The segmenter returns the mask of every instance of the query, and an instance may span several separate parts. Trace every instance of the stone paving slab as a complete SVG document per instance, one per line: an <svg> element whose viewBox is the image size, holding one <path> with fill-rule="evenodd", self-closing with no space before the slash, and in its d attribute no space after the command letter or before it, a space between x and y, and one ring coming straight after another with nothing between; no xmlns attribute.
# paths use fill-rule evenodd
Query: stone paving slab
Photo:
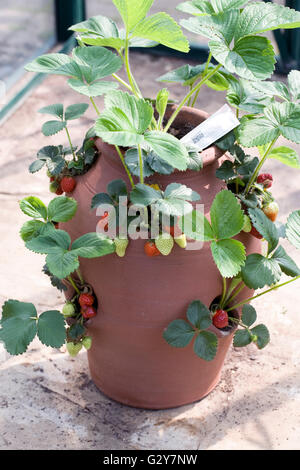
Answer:
<svg viewBox="0 0 300 470"><path fill-rule="evenodd" d="M296 283L255 302L262 322L266 321L271 333L271 344L261 352L253 345L244 349L231 348L224 367L220 383L210 395L196 404L165 411L147 411L126 407L111 400L98 391L89 376L86 353L82 351L76 359L72 359L59 350L52 350L34 341L25 356L9 357L0 345L0 449L155 449L159 450L192 449L208 450L227 449L300 449L300 362L299 287ZM0 191L1 216L0 223L1 253L0 258L0 304L9 297L25 301L34 301L39 312L46 308L61 308L63 299L59 292L51 286L41 271L43 257L27 251L17 233L26 218L18 208L18 200L32 193L47 202L52 198L48 192L45 171L31 176L26 169L40 147L58 142L56 138L47 138L41 135L40 129L44 119L36 111L43 106L61 101L66 105L86 100L70 91L63 78L49 77L34 91L23 105L1 128ZM280 220L285 221L288 213L300 207L299 173L271 159L266 168L274 173L275 179L273 192L280 205ZM146 96L154 96L159 87L153 78L184 63L180 60L134 55L133 65ZM199 106L209 112L215 111L223 104L224 94L205 89L199 98ZM69 127L75 143L79 143L86 129L90 127L95 112L90 108L85 118ZM184 93L180 87L173 87L172 98L177 99ZM300 265L300 254L295 252L296 259Z"/></svg>

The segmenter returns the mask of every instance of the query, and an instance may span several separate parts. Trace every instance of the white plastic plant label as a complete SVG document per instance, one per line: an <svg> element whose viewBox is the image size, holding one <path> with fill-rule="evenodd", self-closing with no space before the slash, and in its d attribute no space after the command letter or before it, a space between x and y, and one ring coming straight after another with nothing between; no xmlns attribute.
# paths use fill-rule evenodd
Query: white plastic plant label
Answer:
<svg viewBox="0 0 300 470"><path fill-rule="evenodd" d="M182 138L181 140L184 144L188 144L193 146L199 151L203 150L209 146L238 126L240 122L226 103L215 113L208 118L202 123Z"/></svg>

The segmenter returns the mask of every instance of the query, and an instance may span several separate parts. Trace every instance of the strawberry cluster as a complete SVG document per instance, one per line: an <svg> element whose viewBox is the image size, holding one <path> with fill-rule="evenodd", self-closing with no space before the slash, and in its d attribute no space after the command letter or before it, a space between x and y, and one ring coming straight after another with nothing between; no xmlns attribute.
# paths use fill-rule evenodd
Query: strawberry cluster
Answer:
<svg viewBox="0 0 300 470"><path fill-rule="evenodd" d="M52 176L50 172L47 172L47 174L50 179L50 184L49 188L50 192L54 193L57 195L61 195L64 193L72 193L74 190L76 186L76 179L70 176L65 176L61 177L60 175L58 176Z"/></svg>
<svg viewBox="0 0 300 470"><path fill-rule="evenodd" d="M78 301L81 307L81 312L82 316L86 319L89 319L95 317L97 313L96 309L94 307L95 299L93 295L85 293L84 293L79 296L79 300Z"/></svg>
<svg viewBox="0 0 300 470"><path fill-rule="evenodd" d="M67 350L72 357L75 357L83 347L87 350L91 349L92 339L90 336L86 336L85 331L86 331L84 326L86 321L96 316L97 312L95 305L96 301L95 296L90 293L84 292L75 296L71 301L67 301L63 307L62 312L69 326L67 330ZM76 332L74 337L74 331Z"/></svg>

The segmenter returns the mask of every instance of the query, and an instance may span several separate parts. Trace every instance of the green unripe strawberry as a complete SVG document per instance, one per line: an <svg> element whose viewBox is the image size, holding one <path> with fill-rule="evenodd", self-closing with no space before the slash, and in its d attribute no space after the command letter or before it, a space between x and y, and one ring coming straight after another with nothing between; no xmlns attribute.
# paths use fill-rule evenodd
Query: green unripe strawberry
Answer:
<svg viewBox="0 0 300 470"><path fill-rule="evenodd" d="M186 248L187 244L186 236L187 235L183 234L178 237L174 238L174 240L177 244L180 247L184 249Z"/></svg>
<svg viewBox="0 0 300 470"><path fill-rule="evenodd" d="M244 215L244 224L242 230L243 231L247 233L249 233L251 231L252 227L251 221L249 217L246 215Z"/></svg>
<svg viewBox="0 0 300 470"><path fill-rule="evenodd" d="M82 344L80 343L74 344L76 343L70 342L68 342L66 346L67 348L67 350L72 357L78 356L77 355L82 348Z"/></svg>
<svg viewBox="0 0 300 470"><path fill-rule="evenodd" d="M251 335L251 341L253 342L257 342L258 338L256 335Z"/></svg>
<svg viewBox="0 0 300 470"><path fill-rule="evenodd" d="M66 317L71 317L75 314L75 310L74 305L70 302L66 302L62 310L63 315Z"/></svg>
<svg viewBox="0 0 300 470"><path fill-rule="evenodd" d="M172 250L174 245L174 241L173 237L169 234L166 234L166 232L164 235L160 235L155 241L155 245L162 255L166 256L170 254Z"/></svg>
<svg viewBox="0 0 300 470"><path fill-rule="evenodd" d="M82 344L86 350L89 350L91 348L92 344L92 338L89 336L87 336L83 338L82 343Z"/></svg>
<svg viewBox="0 0 300 470"><path fill-rule="evenodd" d="M59 188L60 186L58 182L56 181L54 181L50 183L49 188L50 192L55 193L56 193L56 192Z"/></svg>
<svg viewBox="0 0 300 470"><path fill-rule="evenodd" d="M48 169L47 172L48 173L46 173L49 178L53 177L52 176L52 175Z"/></svg>
<svg viewBox="0 0 300 470"><path fill-rule="evenodd" d="M124 257L126 252L127 247L129 243L128 239L125 239L115 238L114 241L116 249L116 254L120 257Z"/></svg>

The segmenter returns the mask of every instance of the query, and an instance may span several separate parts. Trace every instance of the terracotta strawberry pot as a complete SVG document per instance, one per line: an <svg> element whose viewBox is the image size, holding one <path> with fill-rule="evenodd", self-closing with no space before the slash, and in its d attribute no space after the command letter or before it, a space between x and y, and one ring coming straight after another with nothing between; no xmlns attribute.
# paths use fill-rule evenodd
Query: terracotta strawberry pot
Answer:
<svg viewBox="0 0 300 470"><path fill-rule="evenodd" d="M221 293L222 287L221 277L212 257L208 243L201 250L187 251L176 246L169 256L149 258L144 253L144 240L131 241L124 258L119 258L115 254L95 259L81 259L81 268L85 281L92 285L99 302L98 315L90 321L89 332L93 339L93 344L88 354L89 365L92 378L97 387L108 396L124 404L141 408L160 409L175 407L197 401L209 393L218 383L225 357L232 340L233 330L226 333L211 327L219 339L218 351L214 360L209 362L200 359L193 351L192 344L183 349L176 349L167 344L161 334L173 319L184 318L189 303L197 299L208 305ZM101 156L95 165L87 174L80 178L73 194L78 202L78 212L72 221L62 225L74 239L88 232L94 232L99 218L90 208L92 196L100 192L106 192L106 187L109 182L116 179L128 180L115 148L98 139L96 143ZM155 175L147 179L147 183L158 183L162 189L172 182L181 182L199 193L207 216L214 198L225 184L214 175L222 160L223 154L215 145L202 152L204 167L202 171L175 172L171 175ZM183 108L175 123L178 128L187 122L196 126L209 116L204 112L190 108ZM248 253L260 251L260 241L244 233L239 238L246 246ZM239 300L252 296L250 291L245 290Z"/></svg>

